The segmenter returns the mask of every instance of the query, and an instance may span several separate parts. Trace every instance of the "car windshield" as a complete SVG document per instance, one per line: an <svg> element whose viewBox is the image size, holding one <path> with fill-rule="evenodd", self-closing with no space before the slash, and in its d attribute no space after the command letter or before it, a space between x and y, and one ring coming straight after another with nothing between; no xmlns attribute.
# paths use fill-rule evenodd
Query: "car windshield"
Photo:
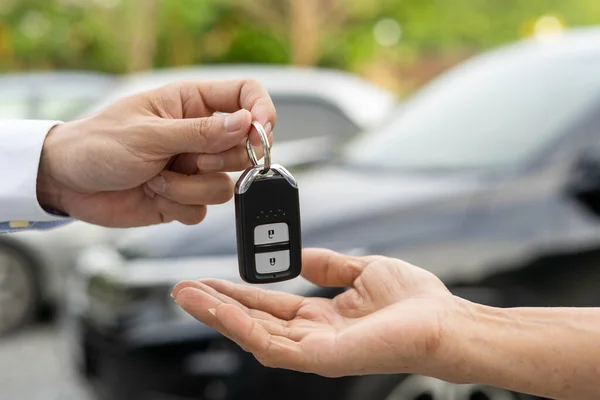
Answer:
<svg viewBox="0 0 600 400"><path fill-rule="evenodd" d="M345 162L362 166L416 170L504 169L513 167L525 161L544 145L561 134L563 128L600 94L600 58L529 58L500 56L479 58L437 79L405 103L395 120L379 131L363 136L351 143L342 156Z"/></svg>

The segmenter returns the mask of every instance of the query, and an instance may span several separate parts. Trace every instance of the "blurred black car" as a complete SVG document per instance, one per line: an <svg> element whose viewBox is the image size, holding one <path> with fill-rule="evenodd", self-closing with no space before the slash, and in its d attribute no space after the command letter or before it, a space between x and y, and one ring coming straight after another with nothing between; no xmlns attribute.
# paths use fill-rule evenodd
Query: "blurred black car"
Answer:
<svg viewBox="0 0 600 400"><path fill-rule="evenodd" d="M600 29L570 32L547 42L527 41L482 55L448 72L406 102L394 121L381 130L363 136L342 150L336 161L296 175L300 187L304 246L326 247L353 254L380 254L401 258L435 272L456 294L478 302L501 307L524 306L600 306L599 276L600 218ZM175 224L130 232L117 247L90 248L80 259L78 274L72 281L68 327L81 374L105 388L112 399L161 398L229 399L257 398L382 400L451 399L523 399L527 396L480 385L456 385L419 375L374 376L327 379L310 375L264 368L218 334L181 312L168 296L174 282L210 276L238 281L233 204L211 208L203 224L191 228ZM308 295L335 296L337 290L318 288L301 279L275 284L281 290Z"/></svg>

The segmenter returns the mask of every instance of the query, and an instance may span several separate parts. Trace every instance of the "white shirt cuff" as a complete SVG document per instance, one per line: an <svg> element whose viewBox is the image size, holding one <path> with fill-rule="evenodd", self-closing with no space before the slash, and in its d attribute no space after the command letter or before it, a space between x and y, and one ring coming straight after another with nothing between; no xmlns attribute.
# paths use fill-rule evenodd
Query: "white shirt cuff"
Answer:
<svg viewBox="0 0 600 400"><path fill-rule="evenodd" d="M24 121L0 120L0 222L10 222L15 225L24 225L29 222L40 222L60 220L66 218L45 211L40 205L37 198L37 178L43 143L49 131L62 121Z"/></svg>

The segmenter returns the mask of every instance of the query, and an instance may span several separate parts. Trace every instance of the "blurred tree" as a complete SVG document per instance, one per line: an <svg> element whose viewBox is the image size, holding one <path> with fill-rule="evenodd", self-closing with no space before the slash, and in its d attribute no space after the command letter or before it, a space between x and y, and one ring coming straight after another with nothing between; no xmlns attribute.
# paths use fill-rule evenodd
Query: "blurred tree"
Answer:
<svg viewBox="0 0 600 400"><path fill-rule="evenodd" d="M158 0L129 0L125 14L127 16L129 32L125 37L128 37L127 68L128 71L146 70L152 68L154 62L156 49L157 27L157 4Z"/></svg>
<svg viewBox="0 0 600 400"><path fill-rule="evenodd" d="M324 0L305 0L301 1L293 0L288 0L289 7L290 42L292 57L292 63L298 65L313 65L317 63L319 56L318 46L322 19L320 13L320 3Z"/></svg>
<svg viewBox="0 0 600 400"><path fill-rule="evenodd" d="M569 26L600 24L600 1L596 0L361 0L17 0L0 0L0 71L40 69L91 69L118 73L150 68L207 63L286 63L332 67L354 71L397 90L409 90L448 66L473 53L533 34L540 28L540 17L546 16L545 22L561 21Z"/></svg>

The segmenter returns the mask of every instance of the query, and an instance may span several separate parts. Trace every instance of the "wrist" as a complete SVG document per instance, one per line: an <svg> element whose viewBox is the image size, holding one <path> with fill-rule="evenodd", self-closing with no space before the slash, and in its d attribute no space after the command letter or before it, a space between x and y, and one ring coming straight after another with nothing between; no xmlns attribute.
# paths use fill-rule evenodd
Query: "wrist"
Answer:
<svg viewBox="0 0 600 400"><path fill-rule="evenodd" d="M48 133L43 144L38 171L37 182L37 196L38 202L42 208L68 214L63 205L63 189L53 173L57 163L57 158L60 153L57 150L54 138L57 131L65 124L61 124L52 128Z"/></svg>
<svg viewBox="0 0 600 400"><path fill-rule="evenodd" d="M455 306L447 315L440 331L440 346L436 359L435 368L431 375L449 382L460 384L479 383L485 383L486 378L484 375L489 371L485 363L486 356L492 352L488 339L491 335L490 331L498 328L489 323L507 319L503 309L490 307L471 302L462 298L454 296Z"/></svg>

